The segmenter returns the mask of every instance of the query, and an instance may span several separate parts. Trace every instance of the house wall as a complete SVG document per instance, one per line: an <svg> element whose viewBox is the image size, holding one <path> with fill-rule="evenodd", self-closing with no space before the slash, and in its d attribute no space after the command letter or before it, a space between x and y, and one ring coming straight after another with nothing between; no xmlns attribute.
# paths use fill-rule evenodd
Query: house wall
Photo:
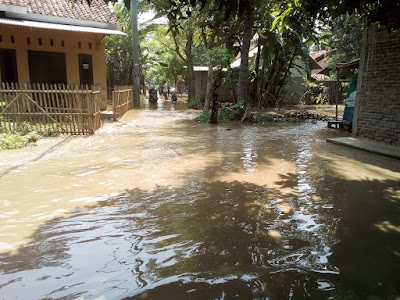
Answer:
<svg viewBox="0 0 400 300"><path fill-rule="evenodd" d="M205 100L207 89L207 76L208 72L206 71L195 71L195 96L199 96L203 102Z"/></svg>
<svg viewBox="0 0 400 300"><path fill-rule="evenodd" d="M19 82L30 82L28 58L28 50L59 52L65 53L66 63L67 83L74 84L80 82L79 71L78 54L88 54L92 55L93 72L93 83L101 88L102 102L102 109L107 109L107 94L106 73L104 43L103 39L104 35L100 34L73 32L54 30L50 30L0 24L0 36L1 34L0 48L9 49L16 49L18 77ZM53 47L50 43L50 39L53 39ZM15 38L12 44L11 36ZM26 38L31 40L29 45ZM38 45L41 38L42 44ZM91 43L91 50L88 44ZM64 40L64 46L61 45ZM79 43L80 41L81 47L79 48Z"/></svg>
<svg viewBox="0 0 400 300"><path fill-rule="evenodd" d="M295 66L291 68L290 69L291 77L295 78L296 77L302 78L307 76L307 69L308 69L305 62L303 60L299 59L295 59L294 64Z"/></svg>
<svg viewBox="0 0 400 300"><path fill-rule="evenodd" d="M353 128L355 136L357 136L400 146L400 31L389 33L386 29L377 30L374 26L365 30L363 40L363 49L361 55L360 69L358 81L357 96Z"/></svg>

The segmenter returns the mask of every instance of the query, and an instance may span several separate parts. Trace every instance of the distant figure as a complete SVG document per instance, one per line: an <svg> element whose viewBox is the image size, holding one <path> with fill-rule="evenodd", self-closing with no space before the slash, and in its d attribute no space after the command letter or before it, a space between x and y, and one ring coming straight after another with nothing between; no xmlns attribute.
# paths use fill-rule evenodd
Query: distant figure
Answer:
<svg viewBox="0 0 400 300"><path fill-rule="evenodd" d="M174 87L172 87L171 90L171 97L172 101L177 101L177 95Z"/></svg>
<svg viewBox="0 0 400 300"><path fill-rule="evenodd" d="M168 101L168 83L167 85L166 81L163 87L163 93L166 101L167 99Z"/></svg>
<svg viewBox="0 0 400 300"><path fill-rule="evenodd" d="M152 85L151 84L149 91L149 103L153 104L158 102L157 101L158 97L157 96L157 92L156 88Z"/></svg>

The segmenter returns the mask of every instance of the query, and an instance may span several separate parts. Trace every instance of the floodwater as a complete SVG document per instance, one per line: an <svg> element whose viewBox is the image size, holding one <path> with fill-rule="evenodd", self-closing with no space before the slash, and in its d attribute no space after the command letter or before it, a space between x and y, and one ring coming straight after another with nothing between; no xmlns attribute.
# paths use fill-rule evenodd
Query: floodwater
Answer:
<svg viewBox="0 0 400 300"><path fill-rule="evenodd" d="M35 147L0 152L0 299L297 299L394 299L400 296L400 161L324 142L327 137L342 136L347 133L325 128L326 123L260 124L232 124L216 126L192 122L193 113L182 110L183 104L161 103L157 106L129 112L117 123L108 123L92 137L64 137L43 140Z"/></svg>

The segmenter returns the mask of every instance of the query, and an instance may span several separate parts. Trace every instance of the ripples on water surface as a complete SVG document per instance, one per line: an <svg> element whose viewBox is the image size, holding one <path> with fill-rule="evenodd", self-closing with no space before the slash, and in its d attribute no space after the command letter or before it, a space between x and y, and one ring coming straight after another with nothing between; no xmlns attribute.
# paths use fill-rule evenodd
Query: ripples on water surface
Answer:
<svg viewBox="0 0 400 300"><path fill-rule="evenodd" d="M400 297L400 208L400 167L398 161L326 143L324 139L339 134L324 128L324 123L315 124L245 125L231 124L217 127L190 122L190 113L175 111L161 105L158 110L129 112L120 124L107 125L94 136L62 139L49 145L39 145L37 149L24 149L3 153L0 183L1 194L0 243L0 299L19 299L121 299L129 297L140 299L277 299L362 299L373 296L383 299Z"/></svg>

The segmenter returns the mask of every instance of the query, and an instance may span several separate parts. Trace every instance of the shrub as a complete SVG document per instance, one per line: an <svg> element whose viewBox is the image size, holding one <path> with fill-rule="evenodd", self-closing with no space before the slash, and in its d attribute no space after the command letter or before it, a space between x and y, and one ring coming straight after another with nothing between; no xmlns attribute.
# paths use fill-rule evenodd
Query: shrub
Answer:
<svg viewBox="0 0 400 300"><path fill-rule="evenodd" d="M59 135L60 134L57 126L55 125L51 125L47 127L46 127L42 133L41 134L42 136L47 137L55 137Z"/></svg>
<svg viewBox="0 0 400 300"><path fill-rule="evenodd" d="M12 149L21 147L25 145L26 144L25 137L20 135L18 135L11 133L5 133L1 135L0 136L0 149Z"/></svg>
<svg viewBox="0 0 400 300"><path fill-rule="evenodd" d="M57 126L53 124L46 126L43 133L39 134L36 130L35 126L27 122L20 123L15 129L10 129L3 127L2 130L2 134L0 134L0 149L12 149L19 148L24 146L28 143L33 143L39 140L42 136L51 137L59 136L59 132Z"/></svg>
<svg viewBox="0 0 400 300"><path fill-rule="evenodd" d="M230 108L225 107L221 107L218 112L218 123L228 123L235 120L235 115L234 111ZM194 119L196 122L201 123L210 123L211 112L207 111L206 112L202 111L204 112L199 113Z"/></svg>
<svg viewBox="0 0 400 300"><path fill-rule="evenodd" d="M226 107L221 107L218 112L218 122L221 123L228 123L235 120L235 112L233 109Z"/></svg>
<svg viewBox="0 0 400 300"><path fill-rule="evenodd" d="M191 102L188 103L187 106L189 108L201 110L203 109L204 105L199 96L194 96Z"/></svg>
<svg viewBox="0 0 400 300"><path fill-rule="evenodd" d="M194 119L196 122L201 123L208 123L210 122L211 112L207 111L203 111L197 115Z"/></svg>
<svg viewBox="0 0 400 300"><path fill-rule="evenodd" d="M238 103L233 105L232 108L234 110L235 116L237 119L241 119L243 116L245 112L247 107L245 101L241 100L239 100Z"/></svg>

